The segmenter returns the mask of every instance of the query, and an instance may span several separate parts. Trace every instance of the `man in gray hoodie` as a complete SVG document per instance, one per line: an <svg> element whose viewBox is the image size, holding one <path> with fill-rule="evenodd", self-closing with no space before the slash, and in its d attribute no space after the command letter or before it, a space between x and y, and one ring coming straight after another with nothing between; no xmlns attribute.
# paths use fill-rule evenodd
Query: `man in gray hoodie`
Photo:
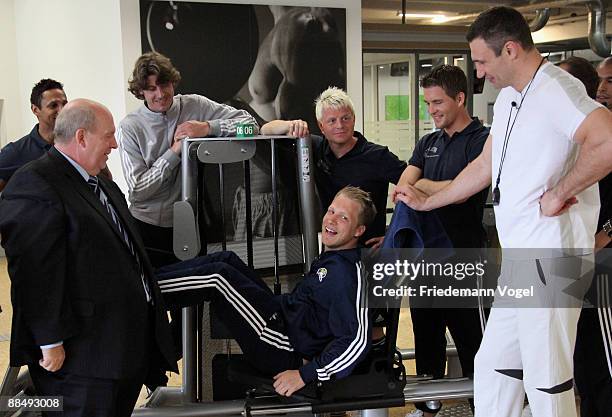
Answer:
<svg viewBox="0 0 612 417"><path fill-rule="evenodd" d="M130 210L137 222L153 265L157 267L177 261L172 254L172 222L173 204L180 199L181 187L180 165L181 139L214 136L234 136L238 124L252 124L258 133L258 123L248 112L218 103L200 95L175 94L175 90L181 79L180 73L168 58L156 52L147 52L137 59L129 84L129 90L135 97L144 101L143 106L126 116L120 123L117 134L123 170L129 189Z"/></svg>

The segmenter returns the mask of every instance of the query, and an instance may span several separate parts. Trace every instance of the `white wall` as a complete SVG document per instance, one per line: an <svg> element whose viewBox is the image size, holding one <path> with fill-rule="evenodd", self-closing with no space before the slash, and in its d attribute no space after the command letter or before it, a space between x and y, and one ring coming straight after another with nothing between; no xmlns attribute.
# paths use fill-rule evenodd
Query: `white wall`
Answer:
<svg viewBox="0 0 612 417"><path fill-rule="evenodd" d="M22 125L22 114L20 110L23 105L29 107L29 93L23 104L18 90L19 76L16 63L17 57L13 0L0 0L0 57L0 72L3 81L0 84L0 145L3 145L10 141L17 139L26 134L30 131L31 127L24 129Z"/></svg>
<svg viewBox="0 0 612 417"><path fill-rule="evenodd" d="M28 131L36 121L27 104L32 86L42 78L54 78L63 83L69 99L84 97L98 101L106 105L117 122L125 115L124 85L119 0L14 0L17 55L16 67L19 75L17 82L21 103L22 131ZM117 151L110 155L109 167L120 185L125 191L125 186Z"/></svg>

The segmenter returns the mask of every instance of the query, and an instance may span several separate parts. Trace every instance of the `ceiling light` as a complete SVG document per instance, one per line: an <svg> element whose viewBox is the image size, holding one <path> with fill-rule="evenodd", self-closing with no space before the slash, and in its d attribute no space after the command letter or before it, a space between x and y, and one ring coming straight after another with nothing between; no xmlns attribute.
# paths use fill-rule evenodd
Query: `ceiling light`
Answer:
<svg viewBox="0 0 612 417"><path fill-rule="evenodd" d="M384 69L384 66L379 66L379 69Z"/></svg>
<svg viewBox="0 0 612 417"><path fill-rule="evenodd" d="M428 63L425 63L421 64L421 67L432 67L433 65Z"/></svg>
<svg viewBox="0 0 612 417"><path fill-rule="evenodd" d="M441 23L445 22L450 18L445 15L441 14L427 13L408 13L404 14L399 10L396 15L401 18L403 14L407 19L430 19L432 23Z"/></svg>
<svg viewBox="0 0 612 417"><path fill-rule="evenodd" d="M444 23L449 20L449 17L448 17L444 15L438 15L434 17L431 20L432 23Z"/></svg>

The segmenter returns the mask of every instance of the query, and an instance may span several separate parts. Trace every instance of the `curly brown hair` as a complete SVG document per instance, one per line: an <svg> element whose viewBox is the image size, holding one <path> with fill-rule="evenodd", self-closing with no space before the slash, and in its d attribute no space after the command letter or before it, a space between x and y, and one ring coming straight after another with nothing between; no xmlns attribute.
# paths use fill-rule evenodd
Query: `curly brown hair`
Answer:
<svg viewBox="0 0 612 417"><path fill-rule="evenodd" d="M152 75L157 75L157 83L161 85L170 82L176 87L181 79L180 73L173 65L169 58L157 52L147 52L139 57L136 62L131 76L128 82L128 89L137 99L144 100L143 90L147 87L147 78Z"/></svg>

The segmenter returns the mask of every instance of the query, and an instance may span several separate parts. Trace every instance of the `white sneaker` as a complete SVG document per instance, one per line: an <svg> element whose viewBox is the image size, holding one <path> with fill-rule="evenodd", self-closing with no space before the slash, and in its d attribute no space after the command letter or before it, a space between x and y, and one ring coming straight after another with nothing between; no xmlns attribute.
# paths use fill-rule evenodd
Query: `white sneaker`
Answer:
<svg viewBox="0 0 612 417"><path fill-rule="evenodd" d="M423 417L423 411L417 409L405 415L407 416L404 417Z"/></svg>

